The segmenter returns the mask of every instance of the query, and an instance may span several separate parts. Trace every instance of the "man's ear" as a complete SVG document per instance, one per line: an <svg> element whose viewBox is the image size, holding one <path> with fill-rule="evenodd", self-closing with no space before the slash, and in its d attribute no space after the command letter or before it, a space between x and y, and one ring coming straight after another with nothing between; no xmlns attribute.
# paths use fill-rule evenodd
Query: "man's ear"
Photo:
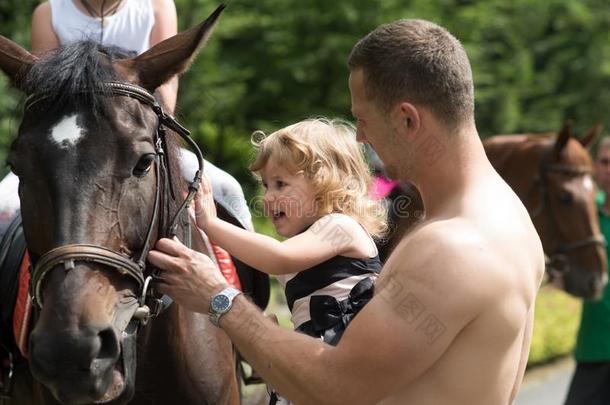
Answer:
<svg viewBox="0 0 610 405"><path fill-rule="evenodd" d="M406 102L399 103L398 112L399 113L402 121L402 124L409 135L415 134L420 131L421 125L421 116L419 111L416 106L410 103Z"/></svg>

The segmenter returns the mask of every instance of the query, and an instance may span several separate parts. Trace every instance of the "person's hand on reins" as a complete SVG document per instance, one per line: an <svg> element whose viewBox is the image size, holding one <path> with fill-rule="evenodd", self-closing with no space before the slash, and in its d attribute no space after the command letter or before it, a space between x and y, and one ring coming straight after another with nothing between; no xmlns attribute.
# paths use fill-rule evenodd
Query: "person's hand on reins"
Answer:
<svg viewBox="0 0 610 405"><path fill-rule="evenodd" d="M167 294L182 306L192 311L203 313L208 311L210 297L229 286L226 280L216 264L206 255L188 248L175 238L164 238L159 240L149 254L148 259L152 264L161 270L155 289L163 294Z"/></svg>

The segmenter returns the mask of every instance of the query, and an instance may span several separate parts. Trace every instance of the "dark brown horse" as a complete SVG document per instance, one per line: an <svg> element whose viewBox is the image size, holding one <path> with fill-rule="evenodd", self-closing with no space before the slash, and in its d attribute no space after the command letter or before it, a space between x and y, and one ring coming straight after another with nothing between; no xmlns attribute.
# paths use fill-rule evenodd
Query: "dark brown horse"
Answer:
<svg viewBox="0 0 610 405"><path fill-rule="evenodd" d="M593 166L587 148L594 143L601 130L599 126L593 128L579 140L572 135L571 125L567 124L557 133L513 135L500 135L488 138L483 142L486 152L493 166L518 195L528 210L541 239L548 258L547 269L550 279L570 294L586 298L599 298L607 281L605 241L601 234L595 203L595 191L592 175ZM423 217L416 214L423 212L423 203L415 187L403 185L400 207L395 207L396 227L387 244L380 250L387 256L404 234Z"/></svg>
<svg viewBox="0 0 610 405"><path fill-rule="evenodd" d="M174 234L189 236L171 225L183 217L186 191L176 165L178 138L171 130L186 134L171 116L166 115L150 94L172 76L184 72L206 40L223 7L218 8L203 24L162 42L137 58L87 42L66 46L40 60L6 38L0 36L0 69L27 95L22 122L9 154L9 164L20 179L19 191L24 232L34 266L31 291L38 309L29 345L29 369L20 370L16 377L11 404L47 403L230 404L239 403L233 348L225 333L210 324L206 315L189 312L175 304L145 325L151 302L146 254L158 237Z"/></svg>

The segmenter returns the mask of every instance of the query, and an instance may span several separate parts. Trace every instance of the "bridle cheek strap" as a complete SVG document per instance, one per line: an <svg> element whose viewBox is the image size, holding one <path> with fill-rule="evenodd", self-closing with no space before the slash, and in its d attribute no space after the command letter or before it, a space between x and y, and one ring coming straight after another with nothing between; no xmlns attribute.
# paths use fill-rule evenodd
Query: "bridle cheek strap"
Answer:
<svg viewBox="0 0 610 405"><path fill-rule="evenodd" d="M542 213L545 208L548 208L549 214L554 219L554 212L550 197L547 174L551 172L569 175L582 175L591 174L591 169L587 167L573 167L558 163L549 163L552 155L547 153L541 161L537 178L534 186L539 187L540 196L541 202L537 209L529 213L532 220ZM570 267L567 260L566 253L583 248L593 246L600 246L604 247L608 244L603 234L592 234L591 236L578 240L569 242L559 243L549 257L545 255L545 266L551 280L558 276L563 275L571 271ZM551 221L555 228L555 234L562 235L555 221Z"/></svg>

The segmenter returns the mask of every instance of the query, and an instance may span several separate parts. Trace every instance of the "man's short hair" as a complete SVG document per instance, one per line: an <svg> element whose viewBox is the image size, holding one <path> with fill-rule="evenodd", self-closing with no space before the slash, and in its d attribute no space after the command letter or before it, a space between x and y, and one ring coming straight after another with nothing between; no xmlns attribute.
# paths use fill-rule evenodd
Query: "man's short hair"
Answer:
<svg viewBox="0 0 610 405"><path fill-rule="evenodd" d="M367 97L375 102L382 112L387 113L398 102L405 100L427 107L442 121L451 126L474 119L474 91L471 68L467 55L460 42L445 29L429 21L412 19L403 19L379 27L360 40L354 47L348 61L349 70L363 69L365 90Z"/></svg>

